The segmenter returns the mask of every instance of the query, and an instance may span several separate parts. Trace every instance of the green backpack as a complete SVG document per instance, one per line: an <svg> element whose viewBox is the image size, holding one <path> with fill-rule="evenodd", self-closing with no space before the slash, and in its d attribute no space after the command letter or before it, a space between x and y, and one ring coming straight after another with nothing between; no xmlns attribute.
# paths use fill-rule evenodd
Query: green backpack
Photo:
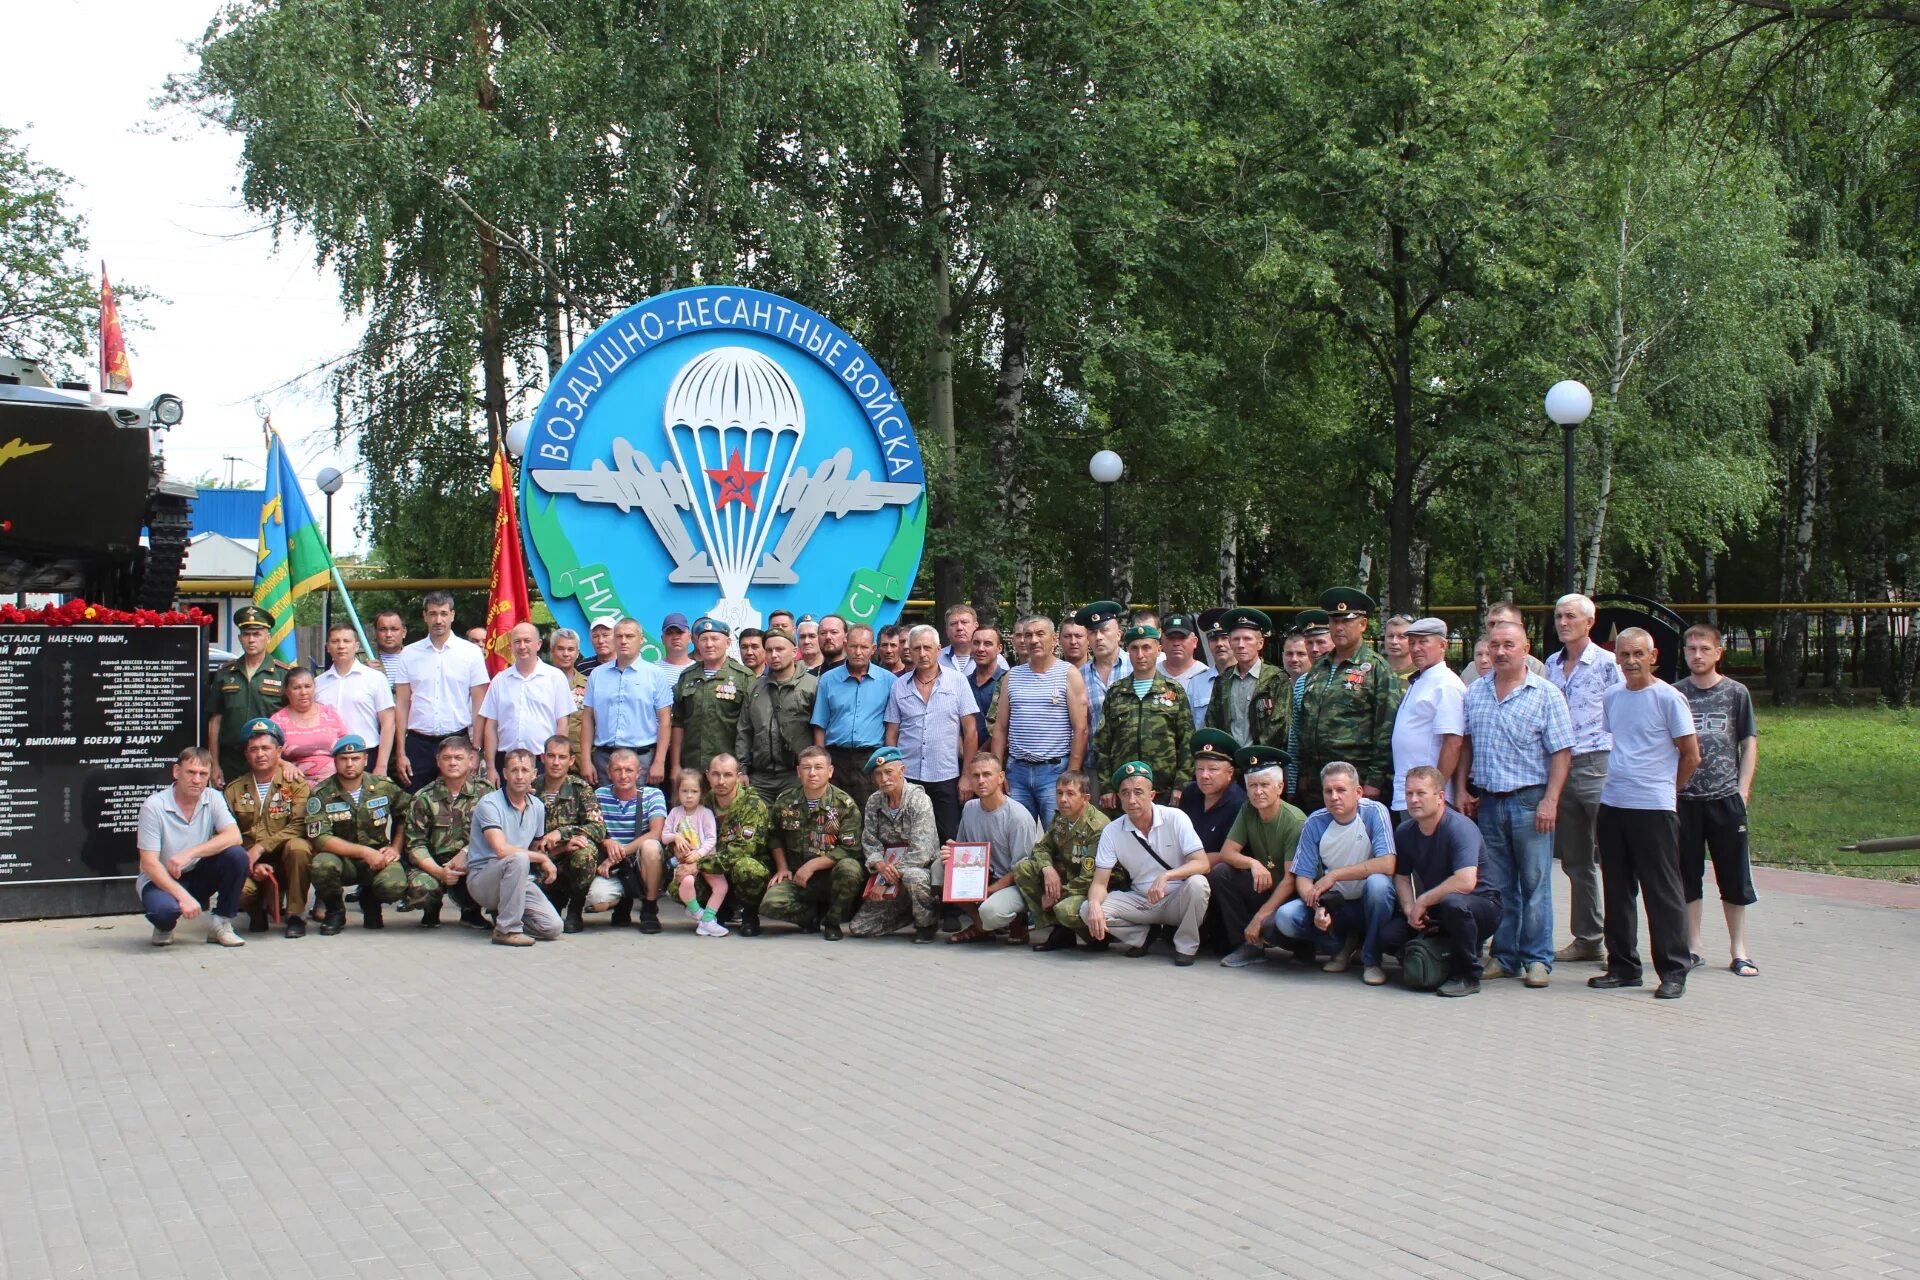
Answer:
<svg viewBox="0 0 1920 1280"><path fill-rule="evenodd" d="M1448 978L1449 966L1446 947L1437 939L1421 937L1409 941L1402 950L1401 957L1403 983L1407 988L1418 991L1434 991Z"/></svg>

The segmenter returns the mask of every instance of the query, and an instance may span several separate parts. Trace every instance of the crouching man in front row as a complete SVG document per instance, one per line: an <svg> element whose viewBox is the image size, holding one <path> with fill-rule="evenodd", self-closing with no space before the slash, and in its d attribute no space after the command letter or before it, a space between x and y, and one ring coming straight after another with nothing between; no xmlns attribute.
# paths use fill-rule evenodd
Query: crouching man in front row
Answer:
<svg viewBox="0 0 1920 1280"><path fill-rule="evenodd" d="M1111 777L1124 813L1102 831L1095 859L1095 872L1082 913L1092 938L1103 941L1110 933L1128 948L1129 956L1144 955L1149 945L1151 925L1174 925L1175 965L1189 966L1197 959L1200 928L1210 899L1209 858L1189 818L1182 810L1155 804L1155 783L1152 767L1134 760L1120 766ZM1134 885L1146 888L1108 893L1114 867L1124 867Z"/></svg>
<svg viewBox="0 0 1920 1280"><path fill-rule="evenodd" d="M1437 990L1440 996L1459 997L1477 993L1481 982L1481 944L1491 937L1502 916L1499 893L1478 875L1483 842L1476 824L1445 804L1445 777L1431 765L1409 769L1404 782L1409 818L1396 828L1394 885L1400 911L1382 930L1379 943L1384 951L1397 953L1413 938L1431 934L1443 940L1448 952L1448 977Z"/></svg>
<svg viewBox="0 0 1920 1280"><path fill-rule="evenodd" d="M1298 837L1293 868L1297 897L1279 906L1271 925L1284 938L1338 948L1323 970L1340 973L1349 968L1354 951L1359 949L1367 985L1383 985L1387 979L1382 961L1382 932L1396 908L1391 877L1395 870L1390 813L1380 802L1362 797L1359 774L1352 764L1335 760L1320 771L1320 791L1325 807L1310 815Z"/></svg>
<svg viewBox="0 0 1920 1280"><path fill-rule="evenodd" d="M522 748L507 751L501 773L503 787L484 796L475 807L467 854L467 887L474 900L494 913L493 943L518 947L560 938L563 921L533 877L551 885L558 876L553 860L537 847L545 835L545 807L532 790L536 769L534 754Z"/></svg>
<svg viewBox="0 0 1920 1280"><path fill-rule="evenodd" d="M238 826L219 792L209 787L214 767L213 753L201 748L183 749L172 769L174 785L146 798L140 810L137 846L139 861L137 891L145 916L153 926L152 945L170 945L178 919L197 917L206 903L217 903L205 941L230 948L245 945L232 928L249 870Z"/></svg>

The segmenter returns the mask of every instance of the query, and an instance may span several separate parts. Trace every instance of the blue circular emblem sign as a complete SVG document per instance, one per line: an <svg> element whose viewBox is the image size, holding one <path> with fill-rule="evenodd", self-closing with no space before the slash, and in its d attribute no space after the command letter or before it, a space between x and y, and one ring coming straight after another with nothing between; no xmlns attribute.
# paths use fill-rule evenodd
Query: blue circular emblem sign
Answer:
<svg viewBox="0 0 1920 1280"><path fill-rule="evenodd" d="M815 311L782 297L746 288L702 287L671 292L630 307L596 330L562 367L540 404L525 448L521 482L524 536L537 583L558 620L585 633L593 618L635 616L653 635L666 613L711 614L737 629L760 625L775 608L880 625L896 620L918 571L926 525L925 474L908 417L887 376L857 342Z"/></svg>

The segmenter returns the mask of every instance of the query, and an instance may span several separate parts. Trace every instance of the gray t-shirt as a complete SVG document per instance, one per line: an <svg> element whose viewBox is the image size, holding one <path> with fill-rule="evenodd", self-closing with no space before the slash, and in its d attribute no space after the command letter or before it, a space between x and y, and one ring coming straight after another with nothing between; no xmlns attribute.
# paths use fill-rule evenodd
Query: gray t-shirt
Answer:
<svg viewBox="0 0 1920 1280"><path fill-rule="evenodd" d="M1023 805L1009 797L1004 797L999 807L989 813L978 799L969 800L963 810L956 836L958 842L989 842L992 846L990 879L998 879L1010 874L1014 864L1032 854L1040 834L1036 821Z"/></svg>
<svg viewBox="0 0 1920 1280"><path fill-rule="evenodd" d="M1676 808L1675 785L1679 755L1676 740L1696 733L1686 700L1671 686L1657 680L1638 691L1623 685L1608 690L1603 699L1605 728L1612 737L1612 749L1600 803L1613 808L1672 812Z"/></svg>
<svg viewBox="0 0 1920 1280"><path fill-rule="evenodd" d="M1710 688L1701 688L1685 677L1672 686L1683 695L1692 714L1701 752L1701 763L1679 794L1686 799L1721 799L1739 793L1740 742L1758 734L1750 692L1742 683L1724 677Z"/></svg>
<svg viewBox="0 0 1920 1280"><path fill-rule="evenodd" d="M167 857L207 841L218 831L236 823L221 793L210 786L204 791L191 818L182 815L174 786L169 786L143 800L138 823L137 849L158 852L163 862ZM136 894L142 893L152 880L142 872L136 879ZM198 863L197 857L180 870L182 875Z"/></svg>
<svg viewBox="0 0 1920 1280"><path fill-rule="evenodd" d="M516 810L509 800L507 790L503 787L487 793L476 805L470 829L467 872L471 876L498 858L483 833L490 828L500 830L510 848L526 850L545 833L545 806L537 794L530 794L524 809Z"/></svg>

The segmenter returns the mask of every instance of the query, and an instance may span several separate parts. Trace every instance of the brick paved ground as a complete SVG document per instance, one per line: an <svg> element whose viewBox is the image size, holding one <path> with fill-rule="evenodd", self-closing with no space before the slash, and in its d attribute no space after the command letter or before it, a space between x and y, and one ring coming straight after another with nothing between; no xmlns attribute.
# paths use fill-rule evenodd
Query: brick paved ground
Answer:
<svg viewBox="0 0 1920 1280"><path fill-rule="evenodd" d="M1683 1002L1583 989L1590 965L1565 966L1545 992L1497 982L1474 1000L1447 1001L1279 965L1238 972L1144 960L791 936L701 941L678 925L655 939L601 929L524 953L454 928L422 936L404 916L382 934L261 940L232 954L198 944L197 924L169 951L152 951L137 919L0 926L0 1277L54 1277L963 1276L1674 1277L1920 1274L1920 1122L1914 1114L1920 913L1825 898L1772 896L1755 913L1756 980L1727 974L1719 930Z"/></svg>

